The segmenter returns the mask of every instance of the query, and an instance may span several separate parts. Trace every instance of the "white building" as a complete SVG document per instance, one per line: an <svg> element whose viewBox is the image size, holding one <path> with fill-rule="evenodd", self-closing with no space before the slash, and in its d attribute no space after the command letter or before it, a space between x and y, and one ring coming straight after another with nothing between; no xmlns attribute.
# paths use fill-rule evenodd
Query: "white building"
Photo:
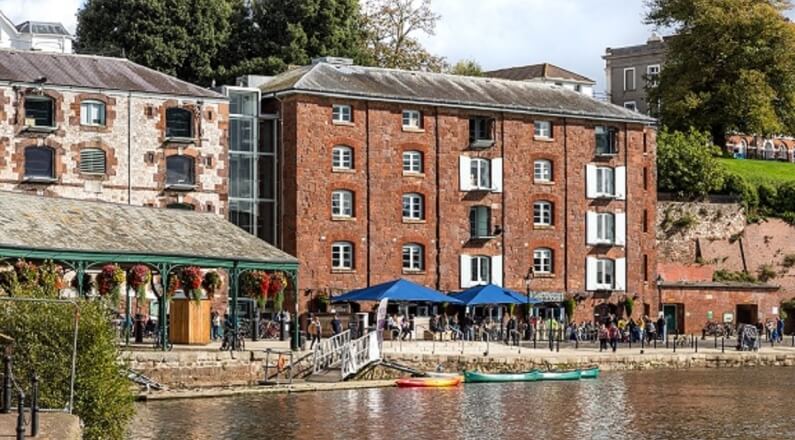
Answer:
<svg viewBox="0 0 795 440"><path fill-rule="evenodd" d="M503 79L544 83L561 87L579 92L588 96L593 97L593 89L596 81L584 76L560 67L549 63L538 64L506 68L482 73L483 76Z"/></svg>
<svg viewBox="0 0 795 440"><path fill-rule="evenodd" d="M28 21L16 25L12 22L0 10L0 49L32 50L65 53L72 53L72 47L73 37L61 23Z"/></svg>

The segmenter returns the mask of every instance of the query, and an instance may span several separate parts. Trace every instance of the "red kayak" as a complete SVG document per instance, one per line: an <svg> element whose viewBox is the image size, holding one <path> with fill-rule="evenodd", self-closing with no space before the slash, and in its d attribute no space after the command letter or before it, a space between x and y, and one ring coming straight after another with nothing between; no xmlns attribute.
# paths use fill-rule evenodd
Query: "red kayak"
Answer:
<svg viewBox="0 0 795 440"><path fill-rule="evenodd" d="M396 385L399 387L428 388L455 387L461 383L461 377L453 377L451 378L405 378L396 380Z"/></svg>

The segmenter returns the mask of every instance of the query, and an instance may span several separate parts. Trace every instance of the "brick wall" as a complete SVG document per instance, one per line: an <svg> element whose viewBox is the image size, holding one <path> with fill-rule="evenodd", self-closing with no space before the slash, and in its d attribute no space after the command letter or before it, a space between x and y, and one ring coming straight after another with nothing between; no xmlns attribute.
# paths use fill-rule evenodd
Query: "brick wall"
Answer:
<svg viewBox="0 0 795 440"><path fill-rule="evenodd" d="M627 293L656 308L654 281L656 275L655 222L656 183L654 130L639 125L609 124L619 130L619 154L605 160L596 159L594 127L603 123L573 119L550 118L554 132L552 141L533 138L533 116L347 100L302 96L283 97L283 154L281 172L282 207L280 219L283 248L301 260L299 287L306 301L317 291L336 293L402 277L445 291L460 291L460 259L461 254L490 256L503 255L504 286L525 291L524 277L532 263L533 249L543 247L553 249L554 275L533 280L532 290L564 292L583 296L577 319L591 319L594 307L605 302L616 303L625 296L622 292L595 297L584 293L586 256L627 257ZM459 184L459 156L504 158L504 192L461 191ZM627 201L586 200L585 171L587 163L604 163L612 166L627 165ZM587 210L627 212L627 247L592 247L585 244ZM492 227L500 225L504 232L491 240L469 241L469 207L482 204L492 209ZM474 115L494 118L495 144L490 148L478 150L469 149L469 118ZM335 188L355 191L355 219L348 221L333 220L330 213L331 193ZM356 266L352 272L342 273L331 271L331 243L342 240L354 243ZM425 249L425 271L414 274L402 273L401 247L406 243L420 243ZM408 192L423 194L425 202L425 221L409 223L403 221L401 195ZM354 149L355 171L340 173L331 170L331 148L340 143ZM540 229L533 226L533 201L544 200L554 203L553 227ZM402 175L402 152L409 149L422 151L424 174L417 176ZM533 162L537 157L553 161L553 184L533 182ZM400 117L404 108L423 111L422 130L403 130ZM331 115L333 103L352 105L353 124L333 124ZM644 209L649 223L642 227ZM644 189L643 167L648 170ZM642 271L645 254L647 274Z"/></svg>

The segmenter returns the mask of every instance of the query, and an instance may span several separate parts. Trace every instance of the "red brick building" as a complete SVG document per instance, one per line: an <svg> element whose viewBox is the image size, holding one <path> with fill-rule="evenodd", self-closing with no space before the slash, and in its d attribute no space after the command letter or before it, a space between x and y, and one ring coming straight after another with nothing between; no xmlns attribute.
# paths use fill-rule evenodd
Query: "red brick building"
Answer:
<svg viewBox="0 0 795 440"><path fill-rule="evenodd" d="M561 88L524 82L352 66L340 59L295 69L276 77L262 87L263 111L279 117L279 245L301 261L299 285L302 301L308 303L320 294L334 294L402 277L449 293L475 285L490 282L525 292L529 269L535 270L528 288L536 295L558 303L565 296L579 300L575 318L581 320L618 309L614 306L630 295L650 313L657 313L655 274L655 131L650 118Z"/></svg>

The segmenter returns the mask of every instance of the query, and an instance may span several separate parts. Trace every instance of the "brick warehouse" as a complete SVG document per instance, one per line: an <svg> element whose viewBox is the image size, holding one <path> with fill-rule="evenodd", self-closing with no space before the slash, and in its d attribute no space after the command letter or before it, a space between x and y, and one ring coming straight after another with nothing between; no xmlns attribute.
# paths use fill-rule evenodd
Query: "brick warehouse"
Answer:
<svg viewBox="0 0 795 440"><path fill-rule="evenodd" d="M280 127L279 226L281 247L301 260L299 287L302 309L320 295L335 294L401 277L451 293L488 281L524 292L530 267L536 272L528 287L534 294L556 302L567 296L578 300L576 320L592 319L595 313L614 312L626 296L636 297L639 312L657 313L655 281L655 133L651 118L559 88L513 81L351 66L347 60L331 59L288 71L262 86L263 113L278 115Z"/></svg>
<svg viewBox="0 0 795 440"><path fill-rule="evenodd" d="M227 140L228 106L226 97L120 58L5 50L0 51L0 190L22 191L61 197L99 200L137 205L183 208L225 214L227 199Z"/></svg>

